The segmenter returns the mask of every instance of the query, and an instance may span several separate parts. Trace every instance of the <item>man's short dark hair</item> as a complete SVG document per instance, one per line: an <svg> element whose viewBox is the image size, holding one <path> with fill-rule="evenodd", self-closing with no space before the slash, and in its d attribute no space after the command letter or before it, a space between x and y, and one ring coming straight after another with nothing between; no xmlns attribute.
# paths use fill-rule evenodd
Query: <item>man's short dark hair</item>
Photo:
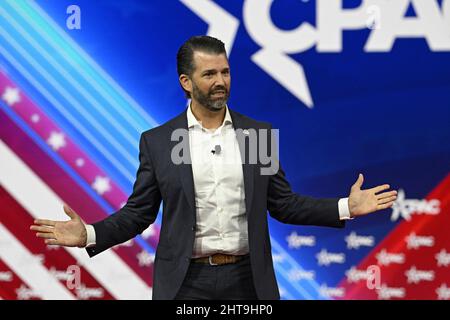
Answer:
<svg viewBox="0 0 450 320"><path fill-rule="evenodd" d="M198 51L211 54L218 54L216 55L225 54L226 56L226 52L224 43L220 40L210 36L195 36L188 39L179 49L177 55L177 67L178 77L182 74L188 75L190 77L195 69L194 61L193 56L194 56L194 52ZM190 98L190 93L183 89L185 92L187 97Z"/></svg>

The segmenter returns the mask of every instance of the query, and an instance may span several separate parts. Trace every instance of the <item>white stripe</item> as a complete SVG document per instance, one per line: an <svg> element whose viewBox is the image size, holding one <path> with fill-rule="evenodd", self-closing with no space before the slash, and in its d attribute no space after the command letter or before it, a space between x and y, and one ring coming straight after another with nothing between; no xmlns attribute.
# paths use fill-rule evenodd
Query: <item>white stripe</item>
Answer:
<svg viewBox="0 0 450 320"><path fill-rule="evenodd" d="M109 144L117 150L133 167L137 167L138 163L134 157L132 157L128 149L119 144L107 128L105 127L90 114L85 109L65 88L60 85L52 75L45 69L29 54L0 26L0 34L29 64L58 92L63 96L66 101L72 105L79 114L83 117L97 130L97 134L101 135L107 140Z"/></svg>
<svg viewBox="0 0 450 320"><path fill-rule="evenodd" d="M0 167L0 183L34 218L38 218L54 220L67 220L62 208L63 202L47 185L0 140L0 159L2 159L2 164ZM141 278L119 257L111 250L107 251L92 259L89 258L85 250L76 248L65 248L71 255L77 259L79 264L89 271L100 283L104 287L115 297L119 299L151 299L151 290Z"/></svg>
<svg viewBox="0 0 450 320"><path fill-rule="evenodd" d="M35 40L17 23L13 19L5 10L0 7L0 13L18 33L48 61L56 71L60 73L64 79L65 79L106 119L110 122L113 127L137 150L138 140L129 134L125 129L109 112L109 108L102 107L98 101L84 88L74 79L72 75L68 72ZM131 128L135 129L133 124Z"/></svg>
<svg viewBox="0 0 450 320"><path fill-rule="evenodd" d="M74 296L55 278L50 274L45 266L41 264L37 258L5 227L0 222L0 257L17 275L31 287L35 293L44 299L61 300L73 300Z"/></svg>
<svg viewBox="0 0 450 320"><path fill-rule="evenodd" d="M0 54L15 68L55 107L88 141L112 163L115 167L129 182L133 183L135 178L134 177L106 148L77 120L54 98L40 82L35 79L18 61L0 45Z"/></svg>
<svg viewBox="0 0 450 320"><path fill-rule="evenodd" d="M13 1L9 3L24 20L26 20L30 27L40 35L53 49L56 52L63 58L85 79L89 86L95 89L128 123L140 133L141 132L148 129L148 124L144 127L139 125L124 108L124 105L113 99L108 92L111 88L102 88L98 83L85 69L80 67L73 59L69 58L70 54L69 55L65 44L57 44L55 39L51 39L48 33L43 31L44 29L33 19L26 15L21 7L17 6ZM50 26L51 27L75 49L82 52L82 49L73 45L71 39L65 39L67 37L62 30L56 30L60 28L52 22L50 17L41 14L43 19L47 19ZM156 126L158 125L148 114L147 117L141 117L145 120L152 126ZM78 54L81 58L85 58L87 61L88 66L90 61L84 57L85 54ZM139 113L145 112L141 110L135 110ZM90 65L95 70L96 69L94 65Z"/></svg>
<svg viewBox="0 0 450 320"><path fill-rule="evenodd" d="M277 252L282 254L293 269L294 268L300 270L304 270L295 260L278 242L278 241L271 237L271 242L273 247ZM298 292L308 300L312 300L313 298L308 292L295 281L292 281L289 279L288 272L283 268L281 262L278 266L278 269L285 278L287 282L291 284ZM313 279L308 282L318 293L320 289L318 285Z"/></svg>
<svg viewBox="0 0 450 320"><path fill-rule="evenodd" d="M60 46L63 47L68 44L81 58L85 60L90 67L117 92L119 96L123 99L148 123L153 127L157 126L158 124L126 91L109 76L79 45L69 37L59 25L53 21L53 19L35 2L27 2L26 4L33 8L49 25L66 43L59 43L56 49ZM45 33L40 32L42 28L33 21L35 20L26 17L21 7L18 7L14 1L8 1L10 6L14 7L19 14L30 23L34 24L33 28L41 34L54 48L53 42L47 38ZM116 110L123 114L124 118L128 120L128 115L118 105ZM96 90L106 99L110 97L101 89ZM97 88L97 82L89 76L89 83ZM73 61L68 60L73 66ZM63 57L67 56L62 52ZM145 130L148 128L138 129L141 130ZM112 103L113 106L117 104ZM132 124L132 117L130 122ZM79 70L80 72L85 70Z"/></svg>

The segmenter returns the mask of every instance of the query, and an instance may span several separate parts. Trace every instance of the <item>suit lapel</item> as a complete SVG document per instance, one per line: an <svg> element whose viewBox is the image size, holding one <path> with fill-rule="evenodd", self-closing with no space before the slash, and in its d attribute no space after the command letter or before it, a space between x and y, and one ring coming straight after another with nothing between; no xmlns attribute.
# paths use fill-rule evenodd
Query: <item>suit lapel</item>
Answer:
<svg viewBox="0 0 450 320"><path fill-rule="evenodd" d="M245 148L245 141L242 137L238 137L238 141L241 152L241 157L243 161L242 167L243 169L244 185L245 195L246 211L248 216L250 212L253 197L254 185L254 174L255 166L248 163L249 161L244 159L250 159L249 154L249 148ZM237 131L242 133L245 129L251 129L250 123L244 118L240 115L236 113L229 109L233 124L235 130L242 129L242 130Z"/></svg>
<svg viewBox="0 0 450 320"><path fill-rule="evenodd" d="M178 171L181 182L182 188L189 204L195 217L195 197L193 177L192 167L191 163L190 146L189 136L187 136L187 143L188 147L186 149L187 154L185 158L189 160L188 163L182 163L178 165L175 165ZM186 110L168 123L172 128L172 130L177 129L184 129L188 133L188 128ZM176 144L180 141L171 141L171 150Z"/></svg>

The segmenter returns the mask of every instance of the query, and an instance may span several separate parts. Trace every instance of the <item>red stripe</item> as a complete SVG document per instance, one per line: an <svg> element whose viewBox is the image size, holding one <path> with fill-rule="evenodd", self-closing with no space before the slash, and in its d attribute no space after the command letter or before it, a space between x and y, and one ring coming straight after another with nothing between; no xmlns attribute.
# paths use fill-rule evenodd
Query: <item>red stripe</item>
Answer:
<svg viewBox="0 0 450 320"><path fill-rule="evenodd" d="M86 223L92 223L104 219L107 215L99 205L63 170L59 167L57 163L37 146L13 121L0 110L0 137L14 152L18 156L62 199L72 208L75 210ZM132 247L121 247L115 250L117 254L122 258L141 279L150 286L152 286L153 266L139 266L136 256L143 249L133 241ZM61 218L65 217L61 207ZM15 132L13 136L7 133Z"/></svg>
<svg viewBox="0 0 450 320"><path fill-rule="evenodd" d="M14 300L18 299L16 291L19 287L23 286L29 289L30 287L15 273L13 269L12 269L1 260L0 261L0 272L9 272L12 276L11 281L0 281L0 298L7 300ZM39 300L41 299L35 298L32 300Z"/></svg>
<svg viewBox="0 0 450 320"><path fill-rule="evenodd" d="M0 92L5 87L15 88L19 90L20 97L20 101L14 104L11 108L41 139L45 140L50 136L51 132L63 132L51 118L46 115L35 102L28 98L24 91L20 90L17 85L10 80L6 74L0 70ZM92 159L71 140L67 133L65 139L66 145L55 153L64 160L66 164L72 168L86 183L91 184L97 176L106 176L102 169L98 167ZM111 190L100 196L107 202L109 202L116 211L127 198L124 192L114 181L110 181ZM147 240L155 249L159 238L159 226L154 226L155 233ZM85 163L81 168L74 164L78 158L84 159ZM39 115L39 121L35 123L31 120L33 115ZM5 134L11 135L13 132L6 131Z"/></svg>
<svg viewBox="0 0 450 320"><path fill-rule="evenodd" d="M435 291L443 282L449 284L450 280L450 272L449 267L437 266L437 262L435 256L442 248L449 252L449 235L448 227L450 224L450 174L426 197L427 200L436 199L440 200L440 213L437 215L413 215L411 220L402 222L372 250L360 264L357 268L360 270L365 270L371 265L377 265L376 254L383 249L390 253L403 253L406 261L402 264L392 264L388 266L379 266L381 271L381 282L386 283L389 287L400 288L405 288L405 299L435 299L438 297ZM345 288L346 292L344 299L378 299L377 291L368 289L366 282L363 280L357 283L349 283L346 279L341 282L340 286ZM420 270L433 270L435 277L433 281L422 281L417 284L411 283L407 283L407 277L404 273L413 266ZM417 249L408 249L406 239L413 232L419 236L434 236L434 247L421 247Z"/></svg>
<svg viewBox="0 0 450 320"><path fill-rule="evenodd" d="M65 271L70 266L77 265L77 262L64 248L50 249L45 245L41 239L37 239L34 232L28 229L33 223L34 218L19 204L0 186L0 204L3 208L7 208L2 214L1 221L6 228L26 247L31 254L36 255L43 255L45 259L43 265L48 269L53 268L59 271ZM83 267L79 266L81 271L81 280L88 288L103 288L104 292L104 299L113 299L113 296ZM75 290L70 290L76 297ZM61 280L61 283L65 285L65 281Z"/></svg>

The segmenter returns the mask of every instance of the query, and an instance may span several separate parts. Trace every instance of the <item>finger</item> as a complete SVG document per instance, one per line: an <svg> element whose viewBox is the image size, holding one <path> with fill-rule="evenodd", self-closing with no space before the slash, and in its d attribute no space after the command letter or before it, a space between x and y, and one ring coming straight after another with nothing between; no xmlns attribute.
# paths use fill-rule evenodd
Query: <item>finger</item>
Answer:
<svg viewBox="0 0 450 320"><path fill-rule="evenodd" d="M56 221L42 219L38 219L34 221L35 224L49 226L55 226L56 222Z"/></svg>
<svg viewBox="0 0 450 320"><path fill-rule="evenodd" d="M378 200L377 203L378 204L384 204L390 202L394 202L396 200L396 196L392 196L390 197Z"/></svg>
<svg viewBox="0 0 450 320"><path fill-rule="evenodd" d="M363 183L364 179L363 175L360 173L358 176L358 178L354 184L353 184L352 188L360 189Z"/></svg>
<svg viewBox="0 0 450 320"><path fill-rule="evenodd" d="M65 213L72 219L77 219L78 217L78 216L68 205L64 204L63 207Z"/></svg>
<svg viewBox="0 0 450 320"><path fill-rule="evenodd" d="M54 228L50 227L45 227L33 225L30 228L30 230L41 232L48 232L46 233L53 232L54 230Z"/></svg>
<svg viewBox="0 0 450 320"><path fill-rule="evenodd" d="M40 238L49 239L55 239L55 235L52 233L36 233L36 236Z"/></svg>
<svg viewBox="0 0 450 320"><path fill-rule="evenodd" d="M383 185L382 185L375 187L371 189L374 193L378 193L382 191L386 190L390 188L390 185L389 184L385 184Z"/></svg>
<svg viewBox="0 0 450 320"><path fill-rule="evenodd" d="M47 239L43 242L45 242L45 244L52 245L62 245L62 243L57 240L53 239Z"/></svg>
<svg viewBox="0 0 450 320"><path fill-rule="evenodd" d="M379 200L381 199L390 197L395 196L397 195L397 191L389 191L391 192L386 192L376 195L377 199Z"/></svg>
<svg viewBox="0 0 450 320"><path fill-rule="evenodd" d="M378 205L377 206L377 210L381 210L389 208L393 205L394 202L392 201L384 204Z"/></svg>

